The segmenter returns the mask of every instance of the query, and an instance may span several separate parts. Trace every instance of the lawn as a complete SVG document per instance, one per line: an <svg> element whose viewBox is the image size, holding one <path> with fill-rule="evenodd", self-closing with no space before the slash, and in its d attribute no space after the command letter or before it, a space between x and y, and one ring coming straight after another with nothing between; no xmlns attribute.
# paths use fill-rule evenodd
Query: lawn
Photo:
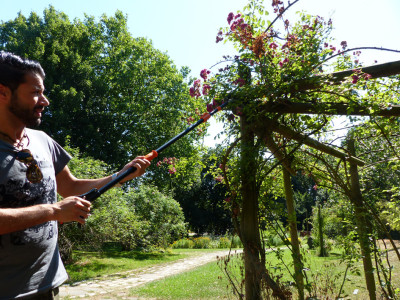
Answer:
<svg viewBox="0 0 400 300"><path fill-rule="evenodd" d="M244 293L241 284L243 278L242 271L243 264L240 255L233 255L226 266L224 259L220 260L181 274L168 277L130 290L122 293L127 297L143 299L238 299L233 293L234 287L230 283L226 274L235 282L237 292ZM306 295L317 295L319 299L335 299L341 290L340 299L369 299L365 286L361 259L355 262L351 268L347 268L347 264L341 260L341 254L339 250L332 251L329 257L323 258L316 256L315 252L304 250L306 282L308 289ZM150 253L109 251L104 253L76 252L76 263L66 266L73 281L77 281L109 274L119 273L130 270L141 269L158 264L162 264L190 256L195 256L203 252L215 251L215 249L173 249L163 253L159 252ZM293 268L291 264L291 253L286 249L277 254L273 252L268 253L266 258L268 270L272 276L280 278L280 282L285 284L293 293L293 299L296 299L296 291L293 287L293 280L290 274ZM400 265L393 252L389 252L392 264L392 284L397 288L400 284ZM110 294L108 299L120 299L121 292L117 298ZM377 282L377 293L380 297L381 290ZM279 255L283 260L278 259Z"/></svg>
<svg viewBox="0 0 400 300"><path fill-rule="evenodd" d="M65 266L70 278L67 283L71 283L96 278L107 275L142 269L155 265L162 264L197 255L199 253L214 251L216 251L211 249L174 249L166 251L149 252L131 251L109 251L99 252L77 251L73 252L73 262Z"/></svg>
<svg viewBox="0 0 400 300"><path fill-rule="evenodd" d="M130 290L128 295L132 297L158 299L240 299L233 295L233 288L223 270L224 263L220 261L217 263L210 263L195 270L166 278L162 280L150 283ZM340 259L341 254L337 251L333 251L330 256L324 258L316 256L314 252L309 252L306 261L306 282L308 286L307 296L318 296L313 299L369 299L365 286L361 260L355 263L352 267L347 269L347 264ZM294 283L290 275L293 267L284 263L278 259L276 253L267 253L266 262L271 273L275 278L280 277L280 282L285 282L293 293L293 299L297 299L296 294L296 290L290 285ZM234 255L228 265L229 275L235 282L239 292L244 293L243 289L240 285L242 278L241 272L242 261L240 257ZM399 263L394 263L393 285L400 286L400 280ZM287 250L283 250L281 254L285 263L291 261L291 253ZM377 294L381 296L381 290L377 282ZM339 298L337 298L340 290L343 290Z"/></svg>

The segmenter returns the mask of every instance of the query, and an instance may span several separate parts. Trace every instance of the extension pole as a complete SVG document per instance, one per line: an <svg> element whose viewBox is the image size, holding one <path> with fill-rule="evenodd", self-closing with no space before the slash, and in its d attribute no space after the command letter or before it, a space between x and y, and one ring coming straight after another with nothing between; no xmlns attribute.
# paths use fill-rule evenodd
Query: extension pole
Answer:
<svg viewBox="0 0 400 300"><path fill-rule="evenodd" d="M228 105L229 101L226 101L212 111L208 113L204 113L198 121L190 126L186 129L161 146L155 150L153 150L145 156L145 160L146 159L150 161L157 157L161 152L189 133L197 127L203 123L204 123L212 116L223 108ZM89 201L94 201L104 193L110 189L115 185L125 178L130 174L136 171L136 167L130 167L102 187L98 189L95 188L86 193L79 196L79 197L84 198Z"/></svg>

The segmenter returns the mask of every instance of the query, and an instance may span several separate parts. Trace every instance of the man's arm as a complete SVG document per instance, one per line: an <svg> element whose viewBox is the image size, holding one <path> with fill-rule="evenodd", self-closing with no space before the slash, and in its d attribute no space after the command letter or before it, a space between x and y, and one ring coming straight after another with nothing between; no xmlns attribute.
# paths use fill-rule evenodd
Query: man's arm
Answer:
<svg viewBox="0 0 400 300"><path fill-rule="evenodd" d="M0 235L9 233L21 230L53 220L61 222L67 222L76 221L82 224L85 224L85 219L89 216L91 203L90 202L77 197L69 197L61 201L53 204L43 204L20 208L4 208L0 209Z"/></svg>
<svg viewBox="0 0 400 300"><path fill-rule="evenodd" d="M56 175L57 187L58 193L66 199L53 204L43 204L20 208L0 208L0 235L21 230L53 220L63 223L75 221L84 224L87 217L89 216L91 203L76 196L82 194L94 188L99 188L111 180L111 176L98 179L77 179L71 174L67 165L61 172ZM138 157L123 168L121 172L133 166L137 170L125 178L125 182L139 176L143 175L150 162L142 157Z"/></svg>
<svg viewBox="0 0 400 300"><path fill-rule="evenodd" d="M94 188L98 189L106 184L112 180L111 176L106 177L98 179L78 179L72 174L66 165L63 170L56 175L57 185L57 191L61 196L65 197L81 195L89 191ZM124 182L128 181L136 177L143 175L146 169L151 163L142 156L139 156L129 163L125 165L123 169L119 172L122 172L131 167L135 167L136 171L129 175L124 179Z"/></svg>

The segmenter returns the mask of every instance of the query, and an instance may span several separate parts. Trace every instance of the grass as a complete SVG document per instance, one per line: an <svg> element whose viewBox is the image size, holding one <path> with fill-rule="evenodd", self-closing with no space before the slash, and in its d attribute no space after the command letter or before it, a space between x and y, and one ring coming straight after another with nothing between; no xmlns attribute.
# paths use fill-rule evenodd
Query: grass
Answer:
<svg viewBox="0 0 400 300"><path fill-rule="evenodd" d="M139 287L130 290L128 295L145 299L149 298L154 299L234 299L232 287L229 283L221 268L221 260L218 265L215 263L210 263L192 271L173 276ZM344 286L340 295L343 299L369 299L368 293L365 286L361 260L346 272L347 265L340 260L340 253L337 251L333 251L328 258L319 257L310 252L306 264L309 271L306 271L310 292L306 291L306 295L317 295L319 299L336 299L343 282ZM292 272L293 266L286 268L274 253L268 253L266 258L268 266L272 276L281 277L280 282L291 283L293 280L289 273ZM236 282L239 289L242 278L240 270L243 261L238 257L234 257L229 262L228 269L231 276ZM291 254L288 249L281 252L284 261L291 261ZM393 285L399 286L399 272L398 270L393 273ZM293 299L297 299L296 290L289 286L293 294ZM378 283L377 285L377 294L381 293ZM343 280L345 272L347 280ZM397 262L397 268L400 266Z"/></svg>
<svg viewBox="0 0 400 300"><path fill-rule="evenodd" d="M124 292L124 296L133 297L124 299L171 299L234 299L232 286L223 271L225 265L223 260L219 260L218 264L214 262L184 273L153 282ZM316 256L314 251L304 250L306 273L309 290L306 295L317 295L319 299L335 299L343 283L343 292L339 295L344 299L369 299L365 286L361 259L348 269L346 263L341 261L341 252L334 248L329 257L323 258ZM215 251L215 249L173 249L164 253L150 253L109 251L102 253L76 252L75 263L67 266L72 282L118 272L145 268L157 264L161 264L187 257L196 255L203 252ZM283 250L278 254L290 265L285 266L275 253L266 253L267 268L275 278L280 277L280 282L284 282L293 293L293 299L296 299L296 291L290 284L293 280L289 273L293 270L291 254L288 250ZM240 284L243 278L241 270L243 264L241 259L236 255L230 259L227 269L240 291ZM393 272L392 277L392 285L396 287L400 286L400 265L396 258L392 257ZM123 299L112 294L110 299ZM381 290L377 283L377 292L380 296ZM394 252L389 252L390 256L394 256ZM353 294L355 290L358 290L357 294ZM347 274L344 282L344 274Z"/></svg>
<svg viewBox="0 0 400 300"><path fill-rule="evenodd" d="M169 277L165 279L150 283L136 289L131 289L128 294L130 296L139 296L140 299L148 298L165 299L163 300L172 299L227 299L227 286L228 282L225 278L221 278L222 273L217 264L213 262L179 275Z"/></svg>
<svg viewBox="0 0 400 300"><path fill-rule="evenodd" d="M159 264L167 263L198 254L200 252L209 252L214 250L206 249L174 249L164 252L152 252L146 253L138 251L111 251L97 252L75 251L73 255L73 262L65 266L70 278L67 283L72 283L118 273L141 269Z"/></svg>

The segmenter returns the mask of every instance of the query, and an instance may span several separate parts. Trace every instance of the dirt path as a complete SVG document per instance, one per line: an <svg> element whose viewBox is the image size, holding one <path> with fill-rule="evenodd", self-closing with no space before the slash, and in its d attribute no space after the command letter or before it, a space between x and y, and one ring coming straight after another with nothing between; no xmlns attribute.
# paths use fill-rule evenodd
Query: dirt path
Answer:
<svg viewBox="0 0 400 300"><path fill-rule="evenodd" d="M173 275L184 272L216 260L219 257L229 255L229 250L221 250L218 251L207 253L165 264L150 267L143 270L121 273L99 279L77 283L73 285L64 285L60 287L60 299L88 299L92 297L99 299L97 296L105 295L116 292L120 292L128 289ZM232 251L231 254L238 253L237 251ZM113 299L108 297L107 299Z"/></svg>

